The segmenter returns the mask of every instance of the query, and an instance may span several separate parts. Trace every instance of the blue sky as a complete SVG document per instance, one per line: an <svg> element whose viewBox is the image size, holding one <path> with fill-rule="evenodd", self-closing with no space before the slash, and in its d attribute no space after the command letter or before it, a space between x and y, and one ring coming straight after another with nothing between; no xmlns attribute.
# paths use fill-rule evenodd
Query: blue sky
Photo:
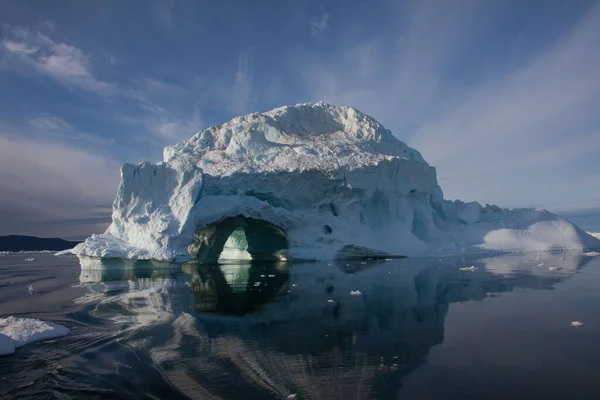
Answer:
<svg viewBox="0 0 600 400"><path fill-rule="evenodd" d="M535 206L561 212L593 212L600 207L600 4L596 1L490 1L292 0L218 1L112 1L102 2L26 0L0 3L0 220L0 234L13 233L78 237L104 230L118 183L121 162L159 161L163 145L177 142L202 129L244 113L268 110L281 105L321 100L335 104L353 106L382 122L401 140L418 149L436 169L446 197L512 207Z"/></svg>

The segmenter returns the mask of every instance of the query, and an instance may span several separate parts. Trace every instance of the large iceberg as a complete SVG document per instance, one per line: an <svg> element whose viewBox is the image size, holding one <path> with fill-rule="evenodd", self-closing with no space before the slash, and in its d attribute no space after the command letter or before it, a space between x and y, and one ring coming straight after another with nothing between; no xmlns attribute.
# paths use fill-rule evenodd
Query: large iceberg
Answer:
<svg viewBox="0 0 600 400"><path fill-rule="evenodd" d="M113 206L112 223L106 233L92 236L75 248L74 253L82 256L183 261L214 262L227 256L258 259L320 259L468 253L487 251L524 251L600 247L600 242L566 220L544 210L523 209L509 210L477 203L445 200L437 181L435 168L429 165L418 151L407 146L375 120L353 108L309 103L238 117L225 124L209 128L180 143L164 148L164 160L159 163L124 164L121 170L121 183Z"/></svg>

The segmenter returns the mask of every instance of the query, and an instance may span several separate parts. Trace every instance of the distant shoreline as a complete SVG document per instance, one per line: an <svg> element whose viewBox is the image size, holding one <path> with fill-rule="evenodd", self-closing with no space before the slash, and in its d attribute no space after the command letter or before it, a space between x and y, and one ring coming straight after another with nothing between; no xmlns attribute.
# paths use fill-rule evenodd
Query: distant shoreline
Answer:
<svg viewBox="0 0 600 400"><path fill-rule="evenodd" d="M43 238L32 236L10 235L8 236L0 236L0 252L20 252L43 251L60 251L70 249L76 246L81 241L69 241L58 238Z"/></svg>

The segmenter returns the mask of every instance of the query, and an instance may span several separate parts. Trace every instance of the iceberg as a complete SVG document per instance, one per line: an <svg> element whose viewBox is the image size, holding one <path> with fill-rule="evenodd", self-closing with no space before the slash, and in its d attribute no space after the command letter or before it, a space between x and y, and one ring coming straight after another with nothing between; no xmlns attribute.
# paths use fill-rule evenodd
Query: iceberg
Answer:
<svg viewBox="0 0 600 400"><path fill-rule="evenodd" d="M445 200L433 166L429 165L418 151L407 146L374 119L351 107L335 106L320 102L281 107L268 112L249 114L199 132L187 140L165 148L162 163L124 164L121 169L121 182L113 205L112 222L106 233L93 235L72 250L78 256L145 260L215 262L229 258L276 260L305 260L402 256L513 251L536 251L600 247L600 242L563 218L541 209L502 209L496 206Z"/></svg>

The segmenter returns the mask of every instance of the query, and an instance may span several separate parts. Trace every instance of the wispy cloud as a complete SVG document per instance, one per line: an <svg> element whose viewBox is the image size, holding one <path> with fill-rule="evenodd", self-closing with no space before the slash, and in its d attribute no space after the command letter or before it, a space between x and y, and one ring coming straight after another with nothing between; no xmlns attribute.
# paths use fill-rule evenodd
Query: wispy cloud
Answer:
<svg viewBox="0 0 600 400"><path fill-rule="evenodd" d="M61 139L71 141L78 141L82 144L85 143L90 145L101 146L102 151L106 151L106 146L114 143L114 138L110 137L95 135L80 131L62 119L52 115L44 114L39 116L31 118L27 123L28 132L33 136L44 140ZM23 132L25 128L19 130ZM95 151L98 151L97 146Z"/></svg>
<svg viewBox="0 0 600 400"><path fill-rule="evenodd" d="M242 114L247 112L253 100L253 73L250 55L250 51L246 51L238 57L238 67L235 73L231 93L229 97L229 108L232 113L237 114Z"/></svg>
<svg viewBox="0 0 600 400"><path fill-rule="evenodd" d="M329 14L325 9L324 5L321 5L321 11L320 15L311 17L310 20L310 31L312 36L318 36L324 33L329 27Z"/></svg>
<svg viewBox="0 0 600 400"><path fill-rule="evenodd" d="M24 68L44 75L62 83L70 86L104 95L115 94L116 88L114 84L105 82L99 79L93 74L89 56L76 47L63 43L54 41L40 31L33 31L19 27L5 26L4 30L7 37L2 40L0 48L1 65L5 67L20 70Z"/></svg>
<svg viewBox="0 0 600 400"><path fill-rule="evenodd" d="M57 133L64 133L71 132L72 128L70 124L59 118L54 116L48 115L41 116L35 117L29 120L29 125L35 130Z"/></svg>
<svg viewBox="0 0 600 400"><path fill-rule="evenodd" d="M136 116L125 116L122 121L129 124L142 126L157 139L156 146L162 146L170 144L191 136L204 125L200 112L200 108L193 98L193 92L178 85L153 78L147 78L133 82L133 87L126 92L126 97L132 99L140 109L145 112Z"/></svg>

